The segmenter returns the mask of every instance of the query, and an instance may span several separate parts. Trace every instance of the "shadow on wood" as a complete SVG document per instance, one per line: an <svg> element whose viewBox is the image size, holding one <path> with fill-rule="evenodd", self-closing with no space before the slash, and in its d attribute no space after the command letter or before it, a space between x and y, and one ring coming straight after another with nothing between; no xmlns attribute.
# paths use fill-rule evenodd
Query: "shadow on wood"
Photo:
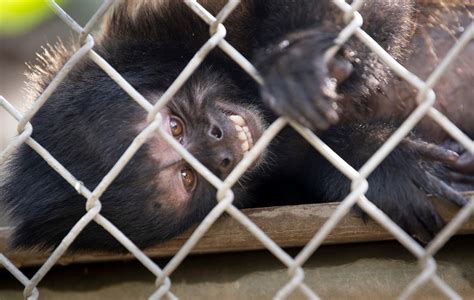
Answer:
<svg viewBox="0 0 474 300"><path fill-rule="evenodd" d="M335 211L339 203L324 203L292 206L272 207L242 210L248 217L274 241L281 247L302 247L307 243ZM191 253L213 253L257 250L265 248L251 233L230 216L224 215L214 224L193 249ZM343 218L335 229L331 231L322 244L335 244L390 240L395 238L382 227L371 219L366 222L351 212ZM17 267L40 265L48 258L49 252L17 251L8 249L8 238L13 228L3 227L0 231L0 249ZM97 262L135 259L131 254L120 255L105 253L86 252L66 255L59 260L59 264L64 265L78 263ZM149 257L166 257L174 255L186 241L196 227L169 241L153 247L148 248L145 252ZM448 222L460 209L455 205L439 199L432 199L443 217ZM474 234L474 216L471 216L455 234ZM474 201L474 193L465 194Z"/></svg>

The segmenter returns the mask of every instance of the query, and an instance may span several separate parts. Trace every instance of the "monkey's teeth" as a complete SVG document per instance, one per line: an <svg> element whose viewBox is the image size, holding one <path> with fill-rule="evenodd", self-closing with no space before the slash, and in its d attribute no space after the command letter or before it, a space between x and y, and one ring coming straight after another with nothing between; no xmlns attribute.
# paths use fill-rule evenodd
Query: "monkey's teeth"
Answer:
<svg viewBox="0 0 474 300"><path fill-rule="evenodd" d="M246 133L244 131L240 131L239 133L238 131L238 136L239 140L241 140L243 142L247 141L248 138L247 137Z"/></svg>
<svg viewBox="0 0 474 300"><path fill-rule="evenodd" d="M250 146L251 148L253 145L253 138L251 133L248 127L246 126L242 128L245 133Z"/></svg>
<svg viewBox="0 0 474 300"><path fill-rule="evenodd" d="M249 150L250 148L249 142L247 141L246 141L242 143L241 147L244 152Z"/></svg>
<svg viewBox="0 0 474 300"><path fill-rule="evenodd" d="M244 128L243 126L243 130L247 136L247 137L251 138L251 134L249 129L246 125Z"/></svg>
<svg viewBox="0 0 474 300"><path fill-rule="evenodd" d="M237 133L237 135L238 139L242 142L241 147L242 151L246 152L245 153L249 151L249 149L253 146L253 142L254 142L250 131L246 123L244 118L238 115L232 115L228 117L234 124L234 127Z"/></svg>
<svg viewBox="0 0 474 300"><path fill-rule="evenodd" d="M238 125L242 127L242 126L246 125L246 123L244 119L239 115L232 115L228 117L230 118L229 119L236 125Z"/></svg>

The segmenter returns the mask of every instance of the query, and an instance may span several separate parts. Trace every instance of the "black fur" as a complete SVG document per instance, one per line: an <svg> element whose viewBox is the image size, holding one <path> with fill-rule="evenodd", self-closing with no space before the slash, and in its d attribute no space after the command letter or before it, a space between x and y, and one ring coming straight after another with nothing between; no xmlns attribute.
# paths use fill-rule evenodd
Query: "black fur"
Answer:
<svg viewBox="0 0 474 300"><path fill-rule="evenodd" d="M320 59L343 25L341 13L328 1L271 1L245 0L226 22L227 40L259 66L266 81L263 97L276 112L282 112L313 128L325 128L336 121L327 105L340 99L336 92L351 100L340 104L356 105L387 80L389 73L373 53L352 39L338 54L337 58L351 63L353 70L329 95L323 79L331 77L330 70ZM146 124L146 113L94 63L85 58L70 74L32 120L34 138L90 189L94 189ZM166 1L160 5L139 4L137 0L120 3L108 18L95 49L140 92L153 102L166 90L196 51L209 37L208 26L180 1ZM263 125L275 119L275 115L262 103L258 85L220 50L215 50L169 104L164 114L178 116L184 121L185 129L181 142L195 156L221 178L225 178L242 156L233 123L228 120L228 114L245 116L256 138L260 135ZM202 219L216 203L214 188L201 177L190 194L180 190L161 174L172 163L187 165L156 136L142 147L100 199L103 205L101 213L142 248L171 238ZM14 247L55 247L85 212L85 200L28 146L22 146L4 168L4 177L0 186L1 197L17 224L12 243ZM266 162L250 170L244 184L235 186L236 204L241 207L340 200L349 192L350 182L289 128L271 145ZM432 192L430 177L425 174L440 166L425 159L410 147L401 144L371 176L368 197L406 230L424 240L431 238L444 224L435 209L426 199L426 193ZM395 57L401 57L413 26L411 0L385 3L385 1L367 1L361 13L366 17L366 30ZM396 128L390 123L370 120L364 124L345 120L322 134L323 139L354 167L359 168ZM121 246L103 229L93 222L75 240L71 249L90 249L121 250ZM34 97L44 89L67 55L62 50L54 58L46 57L47 76L34 71L32 89ZM202 1L215 14L226 1ZM285 40L290 41L288 49L278 46Z"/></svg>

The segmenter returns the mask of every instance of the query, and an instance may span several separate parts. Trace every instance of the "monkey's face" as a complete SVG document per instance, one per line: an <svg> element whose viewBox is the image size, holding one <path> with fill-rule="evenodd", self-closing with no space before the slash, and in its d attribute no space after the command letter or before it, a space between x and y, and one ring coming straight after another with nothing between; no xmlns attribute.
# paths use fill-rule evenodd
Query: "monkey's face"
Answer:
<svg viewBox="0 0 474 300"><path fill-rule="evenodd" d="M250 105L239 103L242 99L223 98L224 93L215 94L212 89L199 87L199 91L191 84L184 92L178 94L165 108L160 111L162 118L161 128L173 137L195 157L221 179L226 178L229 174L254 145L263 132L264 123L257 110ZM160 205L175 211L193 205L188 202L202 202L204 198L215 199L215 189L186 162L177 151L157 134L149 140L151 161L159 171L155 179L162 193L167 194L160 199L173 199ZM262 161L261 157L254 162L249 171L255 168ZM208 197L203 195L211 192L212 196Z"/></svg>

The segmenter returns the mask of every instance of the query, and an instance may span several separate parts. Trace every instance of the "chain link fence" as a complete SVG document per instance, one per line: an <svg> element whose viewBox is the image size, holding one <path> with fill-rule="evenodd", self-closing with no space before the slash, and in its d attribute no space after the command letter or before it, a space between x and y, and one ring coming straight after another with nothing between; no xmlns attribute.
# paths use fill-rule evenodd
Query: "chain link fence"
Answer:
<svg viewBox="0 0 474 300"><path fill-rule="evenodd" d="M474 154L474 142L433 106L436 96L433 89L443 73L474 36L474 24L470 24L456 44L426 80L420 79L397 62L361 28L363 20L358 11L364 1L356 0L350 5L342 0L332 1L344 14L347 25L340 33L336 41L336 45L327 51L324 59L329 60L337 51L340 46L352 36L356 37L374 52L398 75L417 89L418 106L374 155L358 171L350 166L311 131L282 117L271 124L247 155L223 181L216 176L197 160L178 142L159 127L162 118L159 112L171 99L214 48L219 47L261 85L263 81L252 64L225 40L227 30L222 23L239 4L239 0L230 0L215 17L195 0L183 0L189 7L210 26L210 37L189 62L184 69L157 102L153 105L139 93L111 66L93 50L94 40L90 32L112 5L114 0L106 0L86 25L82 28L53 0L49 0L50 6L62 20L80 36L81 46L70 58L49 85L26 113L21 114L4 98L0 96L0 105L18 121L18 134L0 154L0 165L24 142L36 151L45 161L82 195L87 199L83 217L79 220L31 279L26 276L0 252L0 262L24 287L24 298L37 299L39 295L38 285L85 227L91 222L95 222L104 228L145 266L156 278L156 290L148 299L177 298L171 291L172 284L170 277L205 233L225 211L241 224L252 234L283 264L288 268L288 282L278 290L274 299L285 299L297 288L310 299L319 299L317 291L306 285L303 266L310 256L317 250L328 235L355 204L392 234L419 261L420 272L399 295L399 299L406 299L415 293L419 287L430 281L444 294L451 299L461 299L459 295L436 274L437 263L433 257L437 252L471 215L474 207L474 199L470 201L427 246L423 247L366 198L368 186L367 178L384 159L418 123L427 114L453 138ZM151 134L157 133L169 143L189 164L217 189L217 204L197 227L187 241L165 266L160 267L148 257L108 220L101 215L101 196ZM333 214L295 258L290 256L271 239L244 214L233 205L234 197L232 187L282 129L290 125L339 170L352 181L351 192L339 205ZM96 188L91 190L65 168L44 148L31 137L34 128L30 121L74 66L86 55L101 68L135 101L148 113L148 126L139 134Z"/></svg>

